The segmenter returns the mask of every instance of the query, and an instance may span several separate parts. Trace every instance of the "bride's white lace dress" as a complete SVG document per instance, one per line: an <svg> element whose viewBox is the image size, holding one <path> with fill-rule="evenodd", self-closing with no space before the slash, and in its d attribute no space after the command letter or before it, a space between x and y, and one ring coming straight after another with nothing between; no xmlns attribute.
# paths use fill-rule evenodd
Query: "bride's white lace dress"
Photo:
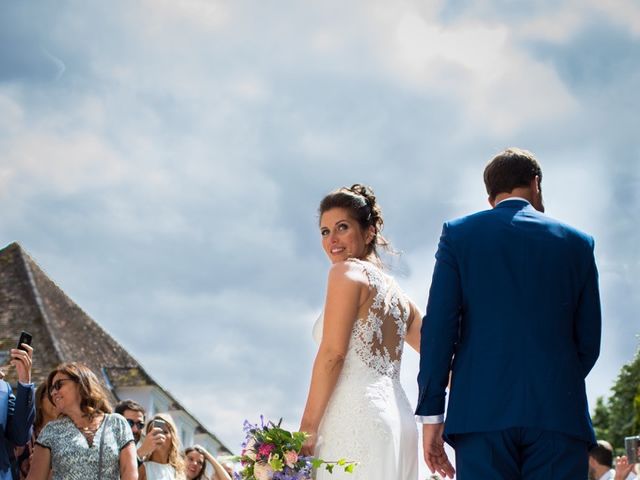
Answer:
<svg viewBox="0 0 640 480"><path fill-rule="evenodd" d="M366 317L357 319L354 325L343 368L320 425L315 455L327 461L334 461L342 458L359 462L353 474L346 473L337 467L332 475L322 469L317 472L316 480L416 480L418 476L418 449L417 426L411 407L399 379L401 358L411 310L408 299L393 279L371 263L351 259L364 268L373 295ZM322 337L322 317L314 325L313 335L318 343Z"/></svg>

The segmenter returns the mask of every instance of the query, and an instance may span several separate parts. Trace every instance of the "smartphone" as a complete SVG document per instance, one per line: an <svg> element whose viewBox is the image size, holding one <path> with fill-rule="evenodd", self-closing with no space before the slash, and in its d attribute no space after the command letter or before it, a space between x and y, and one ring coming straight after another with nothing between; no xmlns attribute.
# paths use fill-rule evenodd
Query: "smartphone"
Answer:
<svg viewBox="0 0 640 480"><path fill-rule="evenodd" d="M166 423L164 420L160 419L154 419L152 422L152 428L158 428L165 432L166 429Z"/></svg>
<svg viewBox="0 0 640 480"><path fill-rule="evenodd" d="M625 437L624 441L625 443L625 447L628 463L631 464L638 463L638 451L640 444L640 436L633 436L631 437Z"/></svg>
<svg viewBox="0 0 640 480"><path fill-rule="evenodd" d="M22 331L19 338L16 349L25 350L22 346L22 344L32 345L32 335L26 331Z"/></svg>

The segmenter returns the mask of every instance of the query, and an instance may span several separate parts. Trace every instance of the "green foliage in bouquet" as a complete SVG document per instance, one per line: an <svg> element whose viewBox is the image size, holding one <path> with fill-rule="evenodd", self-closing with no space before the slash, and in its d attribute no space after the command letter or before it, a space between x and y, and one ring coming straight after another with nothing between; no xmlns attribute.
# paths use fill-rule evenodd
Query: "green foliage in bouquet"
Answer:
<svg viewBox="0 0 640 480"><path fill-rule="evenodd" d="M254 425L245 420L244 427L246 438L242 445L243 449L240 456L235 457L235 461L241 462L243 469L234 475L237 480L310 480L313 469L324 468L331 473L337 467L342 468L346 472L352 473L357 463L343 459L335 461L327 461L318 458L305 456L299 454L308 435L304 432L290 432L281 427L282 419L276 424L270 421L265 422L261 415L261 425Z"/></svg>

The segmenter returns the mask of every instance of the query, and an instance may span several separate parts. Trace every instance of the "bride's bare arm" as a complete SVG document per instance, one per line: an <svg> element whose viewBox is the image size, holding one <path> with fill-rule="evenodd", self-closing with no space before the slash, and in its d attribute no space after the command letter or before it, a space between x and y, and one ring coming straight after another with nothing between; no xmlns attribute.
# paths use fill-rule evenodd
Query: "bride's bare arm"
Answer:
<svg viewBox="0 0 640 480"><path fill-rule="evenodd" d="M410 302L411 313L411 317L405 340L415 351L420 352L421 329L422 323L422 314L416 305L412 302Z"/></svg>
<svg viewBox="0 0 640 480"><path fill-rule="evenodd" d="M342 262L333 265L329 273L326 299L324 312L323 335L314 363L309 392L303 416L301 421L300 430L308 432L311 436L302 453L312 454L315 446L316 435L319 425L344 363L353 326L358 313L362 295L366 292L366 280L361 269L355 264L348 262Z"/></svg>

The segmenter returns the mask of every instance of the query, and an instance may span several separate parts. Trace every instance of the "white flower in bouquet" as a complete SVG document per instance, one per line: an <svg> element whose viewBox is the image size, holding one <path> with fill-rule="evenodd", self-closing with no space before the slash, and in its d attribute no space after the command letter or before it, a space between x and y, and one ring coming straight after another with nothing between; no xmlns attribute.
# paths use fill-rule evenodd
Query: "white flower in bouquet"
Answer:
<svg viewBox="0 0 640 480"><path fill-rule="evenodd" d="M256 480L272 480L274 475L274 471L272 467L268 464L260 463L255 463L253 473Z"/></svg>

